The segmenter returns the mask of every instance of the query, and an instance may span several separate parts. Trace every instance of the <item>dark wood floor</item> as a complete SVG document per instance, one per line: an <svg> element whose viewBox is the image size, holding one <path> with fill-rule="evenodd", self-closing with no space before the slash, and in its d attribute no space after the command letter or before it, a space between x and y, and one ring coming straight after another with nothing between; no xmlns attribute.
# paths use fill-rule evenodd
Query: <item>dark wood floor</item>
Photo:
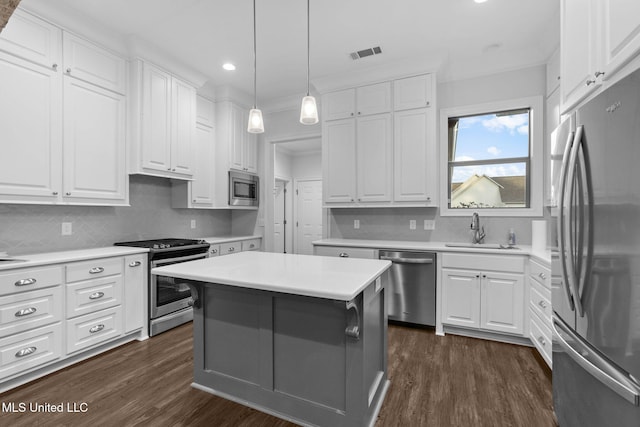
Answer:
<svg viewBox="0 0 640 427"><path fill-rule="evenodd" d="M553 414L550 376L531 348L451 335L436 337L433 330L389 325L389 375L391 383L376 426L488 426L543 427L556 425ZM0 426L67 425L154 426L270 426L293 426L287 422L192 388L192 325L187 324L143 342L134 342L55 373L34 382L0 395L0 402L65 404L87 403L87 413L0 413Z"/></svg>

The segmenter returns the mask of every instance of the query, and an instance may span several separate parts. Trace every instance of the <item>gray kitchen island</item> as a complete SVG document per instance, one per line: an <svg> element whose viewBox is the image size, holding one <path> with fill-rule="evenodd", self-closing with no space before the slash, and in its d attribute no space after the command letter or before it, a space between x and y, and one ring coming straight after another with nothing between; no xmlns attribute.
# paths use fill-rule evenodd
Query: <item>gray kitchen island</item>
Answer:
<svg viewBox="0 0 640 427"><path fill-rule="evenodd" d="M243 252L237 254L171 265L153 269L151 273L175 278L178 285L187 284L191 289L194 300L194 387L302 425L333 426L365 426L374 425L389 384L387 376L387 334L386 289L389 261L338 258L258 252Z"/></svg>

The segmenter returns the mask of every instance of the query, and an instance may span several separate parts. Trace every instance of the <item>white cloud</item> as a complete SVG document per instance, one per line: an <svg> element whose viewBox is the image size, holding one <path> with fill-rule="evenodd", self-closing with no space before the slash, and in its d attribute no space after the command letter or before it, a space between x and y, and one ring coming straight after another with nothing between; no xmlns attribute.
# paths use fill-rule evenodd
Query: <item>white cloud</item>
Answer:
<svg viewBox="0 0 640 427"><path fill-rule="evenodd" d="M498 156L501 152L501 150L494 146L489 146L487 150L488 153L494 156Z"/></svg>
<svg viewBox="0 0 640 427"><path fill-rule="evenodd" d="M456 156L455 161L471 161L476 160L473 157L469 156L461 155L463 156Z"/></svg>
<svg viewBox="0 0 640 427"><path fill-rule="evenodd" d="M522 115L506 116L496 116L488 120L483 120L482 124L487 130L498 133L506 130L513 134L516 130L520 133L526 134L528 131L528 116L523 114Z"/></svg>
<svg viewBox="0 0 640 427"><path fill-rule="evenodd" d="M527 123L526 125L523 125L517 128L517 132L523 135L528 135L529 131L529 127Z"/></svg>

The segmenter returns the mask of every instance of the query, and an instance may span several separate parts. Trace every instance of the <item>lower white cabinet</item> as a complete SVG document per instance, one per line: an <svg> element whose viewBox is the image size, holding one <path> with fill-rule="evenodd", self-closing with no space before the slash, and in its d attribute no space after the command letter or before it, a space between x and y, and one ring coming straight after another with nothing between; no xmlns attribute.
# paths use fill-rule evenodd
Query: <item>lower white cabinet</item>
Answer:
<svg viewBox="0 0 640 427"><path fill-rule="evenodd" d="M375 249L363 248L348 247L338 246L322 246L314 245L314 255L321 256L338 257L349 258L356 258L373 259L377 258Z"/></svg>
<svg viewBox="0 0 640 427"><path fill-rule="evenodd" d="M124 342L123 338L129 336L129 340L147 335L144 327L147 316L147 254L140 253L124 256L114 256L28 268L19 268L0 271L0 384L0 391L20 383L21 375L37 370L43 375L57 369L54 363L80 354L85 350L103 351L100 345L112 343L112 346Z"/></svg>
<svg viewBox="0 0 640 427"><path fill-rule="evenodd" d="M552 331L551 278L551 271L550 266L536 261L532 259L529 263L529 331L529 337L543 358L551 368L552 365Z"/></svg>
<svg viewBox="0 0 640 427"><path fill-rule="evenodd" d="M522 336L524 332L524 257L466 254L446 254L442 255L441 281L442 291L442 323L448 325Z"/></svg>

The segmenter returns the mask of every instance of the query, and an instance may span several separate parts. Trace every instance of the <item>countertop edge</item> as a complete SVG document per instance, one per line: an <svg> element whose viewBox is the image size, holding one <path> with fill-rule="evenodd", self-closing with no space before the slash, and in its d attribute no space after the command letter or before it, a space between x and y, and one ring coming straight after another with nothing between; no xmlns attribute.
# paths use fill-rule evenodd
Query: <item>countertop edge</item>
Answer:
<svg viewBox="0 0 640 427"><path fill-rule="evenodd" d="M34 267L95 259L130 255L144 253L148 253L149 249L141 248L113 246L108 247L83 249L53 252L30 254L11 256L13 258L25 261L7 263L4 265L0 264L0 271L4 271Z"/></svg>
<svg viewBox="0 0 640 427"><path fill-rule="evenodd" d="M200 238L200 239L204 240L208 243L213 244L218 244L231 242L251 240L260 238L261 239L264 237L261 235L243 235L241 236L212 236Z"/></svg>

